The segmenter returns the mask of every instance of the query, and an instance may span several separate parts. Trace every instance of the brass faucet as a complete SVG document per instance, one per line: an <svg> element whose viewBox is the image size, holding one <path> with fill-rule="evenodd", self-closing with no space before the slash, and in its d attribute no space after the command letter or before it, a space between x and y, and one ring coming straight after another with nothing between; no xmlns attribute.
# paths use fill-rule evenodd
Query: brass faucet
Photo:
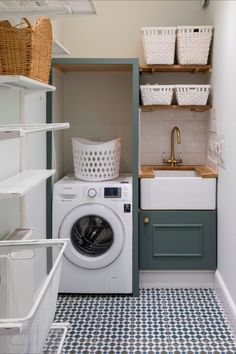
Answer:
<svg viewBox="0 0 236 354"><path fill-rule="evenodd" d="M176 126L172 129L171 136L171 151L170 158L168 159L164 159L163 157L163 163L166 163L170 165L171 166L176 166L178 164L182 163L182 159L177 159L175 158L174 149L174 142L175 136L176 134L177 142L179 145L181 142L181 136L179 128Z"/></svg>

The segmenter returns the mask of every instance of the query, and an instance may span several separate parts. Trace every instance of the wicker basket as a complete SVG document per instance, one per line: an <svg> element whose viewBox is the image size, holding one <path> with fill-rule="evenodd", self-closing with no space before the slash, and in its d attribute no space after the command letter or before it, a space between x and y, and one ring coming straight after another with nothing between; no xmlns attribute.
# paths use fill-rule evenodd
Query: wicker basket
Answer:
<svg viewBox="0 0 236 354"><path fill-rule="evenodd" d="M181 105L206 105L209 96L210 90L211 85L175 85L175 92L178 104Z"/></svg>
<svg viewBox="0 0 236 354"><path fill-rule="evenodd" d="M190 64L205 65L208 63L208 59L213 30L213 26L177 26L177 59L179 64L185 65Z"/></svg>
<svg viewBox="0 0 236 354"><path fill-rule="evenodd" d="M140 86L142 101L143 105L170 105L172 100L174 90L174 86L172 85L142 85Z"/></svg>
<svg viewBox="0 0 236 354"><path fill-rule="evenodd" d="M144 51L145 60L147 64L173 64L174 62L175 49L176 33L176 27L143 27L141 30L142 36L142 40Z"/></svg>
<svg viewBox="0 0 236 354"><path fill-rule="evenodd" d="M20 28L12 27L9 21L0 21L0 75L22 75L37 80L48 83L50 71L52 46L52 28L50 20L46 17L40 17L36 23L32 26L30 22L25 18L23 18L28 27Z"/></svg>

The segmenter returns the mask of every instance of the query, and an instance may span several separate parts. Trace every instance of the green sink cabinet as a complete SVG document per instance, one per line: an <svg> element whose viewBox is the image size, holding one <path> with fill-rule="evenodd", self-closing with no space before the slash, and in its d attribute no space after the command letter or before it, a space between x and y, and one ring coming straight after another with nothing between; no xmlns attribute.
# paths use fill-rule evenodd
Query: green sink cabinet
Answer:
<svg viewBox="0 0 236 354"><path fill-rule="evenodd" d="M145 270L151 270L164 269L168 270L181 269L216 269L216 211L139 211L139 261L140 269Z"/></svg>

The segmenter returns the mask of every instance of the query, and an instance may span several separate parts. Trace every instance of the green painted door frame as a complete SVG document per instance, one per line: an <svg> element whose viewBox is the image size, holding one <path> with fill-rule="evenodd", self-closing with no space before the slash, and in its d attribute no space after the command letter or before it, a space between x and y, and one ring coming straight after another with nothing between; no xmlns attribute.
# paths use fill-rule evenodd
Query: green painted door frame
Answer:
<svg viewBox="0 0 236 354"><path fill-rule="evenodd" d="M133 295L137 297L139 286L139 273L138 246L139 242L138 237L139 234L138 229L138 204L139 200L138 196L139 191L138 184L139 183L138 176L139 167L138 164L138 149L139 127L139 64L138 59L124 59L126 58L118 59L95 59L62 58L57 58L52 60L52 65L57 64L70 65L74 64L85 65L130 65L132 68L132 165L133 187ZM52 238L52 179L50 178L47 182L47 238ZM47 168L52 169L52 133L48 132L46 137L47 151ZM47 123L52 123L52 109L53 93L47 93ZM53 74L51 71L50 83L53 84Z"/></svg>

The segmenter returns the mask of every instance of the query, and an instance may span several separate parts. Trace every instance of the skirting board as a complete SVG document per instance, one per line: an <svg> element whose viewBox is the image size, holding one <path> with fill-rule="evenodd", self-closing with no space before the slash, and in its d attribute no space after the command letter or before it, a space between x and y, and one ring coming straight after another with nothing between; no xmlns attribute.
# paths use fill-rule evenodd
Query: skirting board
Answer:
<svg viewBox="0 0 236 354"><path fill-rule="evenodd" d="M139 271L139 287L142 288L214 288L215 271L197 271L199 270L193 271L184 270L170 271L166 270L160 271L153 270L149 271Z"/></svg>
<svg viewBox="0 0 236 354"><path fill-rule="evenodd" d="M215 273L215 290L221 302L224 312L226 315L235 336L236 338L236 306L223 279L218 270Z"/></svg>

